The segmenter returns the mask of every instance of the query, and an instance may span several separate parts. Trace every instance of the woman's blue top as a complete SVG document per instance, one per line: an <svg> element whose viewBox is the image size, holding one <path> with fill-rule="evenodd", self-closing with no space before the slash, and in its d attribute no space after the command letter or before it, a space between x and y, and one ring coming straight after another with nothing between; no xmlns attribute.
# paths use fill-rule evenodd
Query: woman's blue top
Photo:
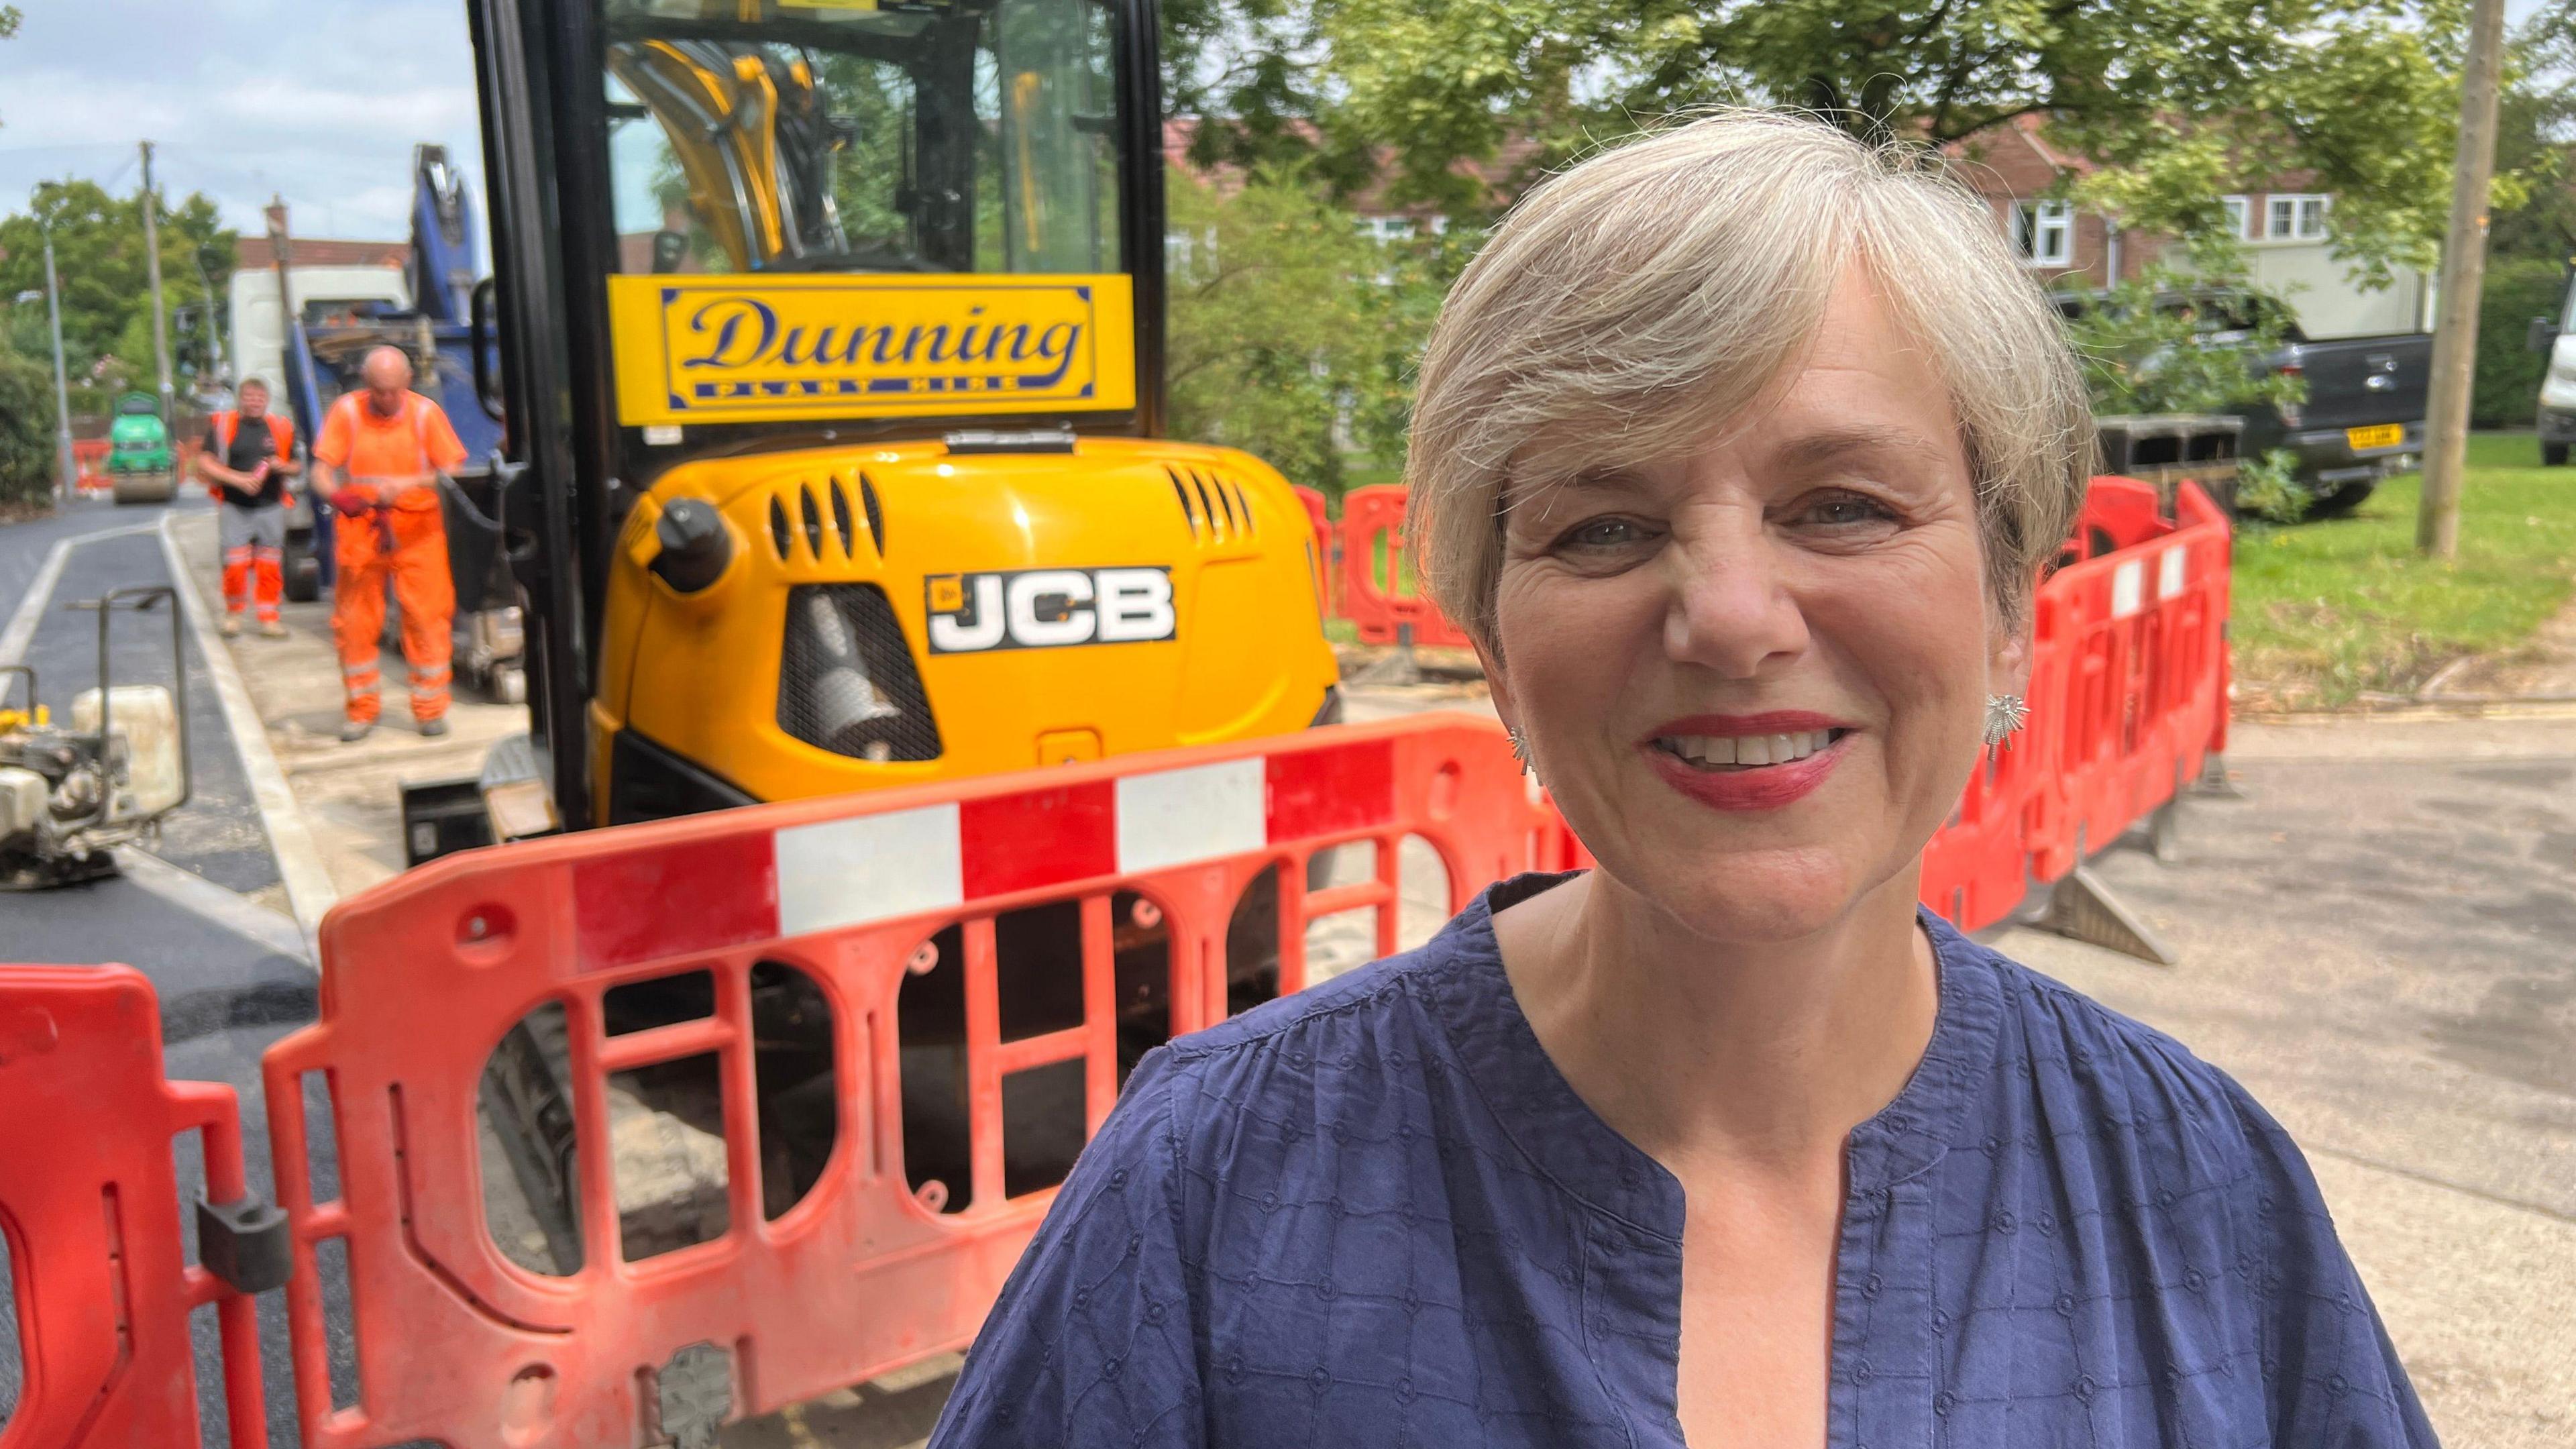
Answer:
<svg viewBox="0 0 2576 1449"><path fill-rule="evenodd" d="M1562 878L1527 875L1491 888L1426 945L1177 1041L1147 1058L1066 1183L971 1350L933 1446L1223 1446L1227 1449L1357 1449L1361 1446L1680 1446L1676 1401L1684 1195L1676 1180L1586 1107L1540 1047L1507 982L1490 914ZM1974 943L1926 913L1940 978L1938 1020L1922 1062L1898 1098L1851 1133L1835 1284L1827 1433L1840 1449L2225 1449L2434 1446L2435 1438L2294 1143L2239 1085L2174 1042Z"/></svg>

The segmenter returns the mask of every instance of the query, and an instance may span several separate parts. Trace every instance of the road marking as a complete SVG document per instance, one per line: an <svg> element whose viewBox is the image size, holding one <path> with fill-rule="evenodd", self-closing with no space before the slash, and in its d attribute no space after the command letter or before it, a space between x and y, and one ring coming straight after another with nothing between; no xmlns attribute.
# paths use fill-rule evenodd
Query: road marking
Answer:
<svg viewBox="0 0 2576 1449"><path fill-rule="evenodd" d="M297 925L304 936L307 964L318 964L318 928L323 916L337 900L337 892L300 808L270 748L264 725L195 585L170 526L178 516L175 511L164 515L158 528L168 570L210 676L280 872Z"/></svg>
<svg viewBox="0 0 2576 1449"><path fill-rule="evenodd" d="M126 847L115 852L125 879L210 923L223 927L268 950L310 965L309 945L302 929L294 920L138 847Z"/></svg>
<svg viewBox="0 0 2576 1449"><path fill-rule="evenodd" d="M155 531L159 525L148 523L128 525L61 539L52 545L4 630L0 630L0 666L16 664L23 658L67 563L71 548L85 543Z"/></svg>

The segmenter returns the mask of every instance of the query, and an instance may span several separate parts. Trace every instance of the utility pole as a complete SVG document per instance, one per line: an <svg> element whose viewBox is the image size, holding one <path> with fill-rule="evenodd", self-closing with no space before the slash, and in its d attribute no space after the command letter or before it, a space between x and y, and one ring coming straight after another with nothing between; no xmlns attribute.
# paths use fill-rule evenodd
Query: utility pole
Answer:
<svg viewBox="0 0 2576 1449"><path fill-rule="evenodd" d="M44 227L46 280L52 340L55 387L57 402L58 479L57 499L68 500L75 486L76 477L68 400L67 380L54 251L49 223Z"/></svg>
<svg viewBox="0 0 2576 1449"><path fill-rule="evenodd" d="M288 223L288 211L281 194L273 193L272 201L264 213L271 247L280 306L279 354L278 375L271 383L290 400L297 396L293 381L287 376L286 351L293 338L297 315L289 281L292 258L291 238ZM240 362L246 370L253 360L245 355ZM319 420L309 420L309 425L318 430Z"/></svg>
<svg viewBox="0 0 2576 1449"><path fill-rule="evenodd" d="M142 175L142 212L145 232L147 271L152 309L154 342L161 416L166 430L175 428L174 390L168 345L159 252L157 242L156 200L152 178L153 142L145 140L140 143Z"/></svg>
<svg viewBox="0 0 2576 1449"><path fill-rule="evenodd" d="M217 319L215 294L212 289L210 277L204 265L204 249L200 247L193 251L192 256L201 281L201 292L204 298L204 315L211 366L216 377L228 386L232 382L226 369L221 324Z"/></svg>
<svg viewBox="0 0 2576 1449"><path fill-rule="evenodd" d="M2499 100L2504 0L2474 0L2463 80L2452 202L2442 259L2417 544L2419 553L2446 561L2456 556L2468 417L2474 369Z"/></svg>

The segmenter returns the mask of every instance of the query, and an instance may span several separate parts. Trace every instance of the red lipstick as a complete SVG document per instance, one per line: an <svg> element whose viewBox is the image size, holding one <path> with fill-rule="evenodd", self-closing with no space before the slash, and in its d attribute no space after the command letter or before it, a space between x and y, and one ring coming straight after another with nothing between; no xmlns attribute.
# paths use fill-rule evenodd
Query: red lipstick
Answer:
<svg viewBox="0 0 2576 1449"><path fill-rule="evenodd" d="M1846 722L1810 711L1776 711L1746 715L1700 715L1675 719L1660 726L1637 746L1651 767L1673 790L1712 808L1731 811L1771 810L1786 806L1816 790L1839 764L1854 728ZM1824 748L1791 763L1733 770L1700 768L1655 745L1656 739L1683 736L1737 737L1822 731L1842 732Z"/></svg>

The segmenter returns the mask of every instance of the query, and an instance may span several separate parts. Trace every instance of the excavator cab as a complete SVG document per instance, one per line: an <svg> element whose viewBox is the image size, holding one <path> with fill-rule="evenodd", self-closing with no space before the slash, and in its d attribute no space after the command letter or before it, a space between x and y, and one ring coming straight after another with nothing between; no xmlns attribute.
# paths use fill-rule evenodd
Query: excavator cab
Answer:
<svg viewBox="0 0 2576 1449"><path fill-rule="evenodd" d="M498 374L477 381L506 423L507 521L529 618L536 751L512 809L493 810L506 835L997 772L1295 730L1332 717L1337 673L1321 629L1310 532L1286 479L1245 452L1158 439L1162 416L1162 168L1152 7L1139 0L473 0L498 276L475 324L497 334Z"/></svg>

